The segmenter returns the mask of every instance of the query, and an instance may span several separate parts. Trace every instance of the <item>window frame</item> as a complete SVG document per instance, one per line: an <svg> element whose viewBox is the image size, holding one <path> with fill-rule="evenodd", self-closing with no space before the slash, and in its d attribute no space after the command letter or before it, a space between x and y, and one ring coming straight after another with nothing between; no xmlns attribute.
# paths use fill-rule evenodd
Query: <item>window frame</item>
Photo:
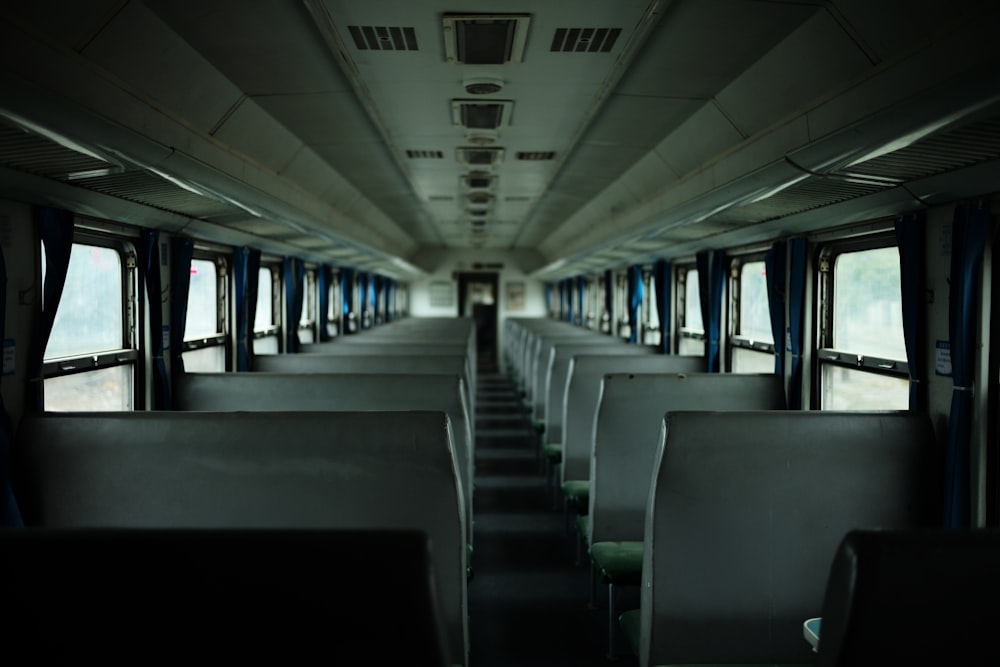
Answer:
<svg viewBox="0 0 1000 667"><path fill-rule="evenodd" d="M217 291L216 316L217 332L211 336L201 336L188 338L185 330L185 339L182 344L182 355L187 352L201 350L213 347L222 347L225 361L224 370L231 370L231 353L229 307L230 299L230 276L229 265L227 257L221 253L196 246L192 255L192 260L210 261L216 265L216 287Z"/></svg>
<svg viewBox="0 0 1000 667"><path fill-rule="evenodd" d="M761 262L765 260L766 252L760 251L750 253L735 255L731 258L729 282L728 309L729 329L727 351L726 355L728 368L733 369L734 353L735 348L769 355L773 363L777 343L758 340L740 333L742 321L741 302L741 291L744 267L748 264Z"/></svg>
<svg viewBox="0 0 1000 667"><path fill-rule="evenodd" d="M81 226L81 220L74 220L73 246L92 246L113 250L119 255L122 292L122 320L121 341L124 346L116 349L47 358L43 355L41 374L43 405L46 399L44 387L46 380L60 378L123 366L131 366L131 411L136 411L137 406L145 406L145 372L144 355L145 317L139 314L145 312L146 301L144 291L140 286L145 279L139 268L137 244L138 234L130 235L113 234L89 226ZM43 244L39 239L36 247L39 254L38 267L39 284L43 284L41 268L42 264Z"/></svg>
<svg viewBox="0 0 1000 667"><path fill-rule="evenodd" d="M852 237L826 240L816 248L816 266L813 272L816 280L815 334L813 386L816 408L827 409L824 391L824 366L828 365L909 381L909 368L907 359L891 359L836 347L834 343L835 283L835 267L837 258L843 255L872 250L898 247L892 231L881 231Z"/></svg>

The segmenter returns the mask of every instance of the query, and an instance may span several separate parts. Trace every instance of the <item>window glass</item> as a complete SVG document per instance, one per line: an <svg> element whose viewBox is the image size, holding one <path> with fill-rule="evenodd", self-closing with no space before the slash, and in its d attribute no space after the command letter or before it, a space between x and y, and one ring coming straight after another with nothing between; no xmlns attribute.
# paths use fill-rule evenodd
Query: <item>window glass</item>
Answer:
<svg viewBox="0 0 1000 667"><path fill-rule="evenodd" d="M218 273L216 263L210 260L192 259L187 312L185 330L185 340L212 336L219 333L218 310Z"/></svg>
<svg viewBox="0 0 1000 667"><path fill-rule="evenodd" d="M832 364L822 364L822 389L823 410L907 410L909 402L909 381L905 379L865 371Z"/></svg>
<svg viewBox="0 0 1000 667"><path fill-rule="evenodd" d="M112 248L79 244L73 244L65 284L45 353L45 359L51 359L120 349L124 348L124 296L121 253ZM46 268L43 262L43 282Z"/></svg>
<svg viewBox="0 0 1000 667"><path fill-rule="evenodd" d="M44 410L49 411L129 411L133 409L133 368L131 364L125 364L84 372L44 379Z"/></svg>
<svg viewBox="0 0 1000 667"><path fill-rule="evenodd" d="M259 271L259 278L256 311L255 316L254 331L260 331L265 330L269 328L273 325L272 272L269 267L261 267Z"/></svg>
<svg viewBox="0 0 1000 667"><path fill-rule="evenodd" d="M684 328L690 331L703 332L704 330L701 309L700 295L697 269L690 269L686 271L685 294L685 323Z"/></svg>
<svg viewBox="0 0 1000 667"><path fill-rule="evenodd" d="M742 347L734 346L732 349L732 372L737 373L773 373L775 368L775 356L773 353L754 350Z"/></svg>
<svg viewBox="0 0 1000 667"><path fill-rule="evenodd" d="M833 348L887 359L906 360L903 332L898 253L894 246L841 254L837 256L834 267L833 324Z"/></svg>
<svg viewBox="0 0 1000 667"><path fill-rule="evenodd" d="M756 341L773 343L773 334L771 328L767 291L765 263L761 261L752 261L743 264L740 269L739 330L739 336Z"/></svg>
<svg viewBox="0 0 1000 667"><path fill-rule="evenodd" d="M188 372L225 372L225 346L221 345L211 345L198 349L187 351L182 354L185 370Z"/></svg>

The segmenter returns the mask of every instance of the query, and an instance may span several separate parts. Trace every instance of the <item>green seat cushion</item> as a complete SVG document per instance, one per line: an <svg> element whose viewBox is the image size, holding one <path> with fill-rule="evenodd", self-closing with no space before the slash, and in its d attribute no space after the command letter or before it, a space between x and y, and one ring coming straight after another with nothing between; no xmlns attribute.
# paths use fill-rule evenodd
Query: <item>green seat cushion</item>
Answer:
<svg viewBox="0 0 1000 667"><path fill-rule="evenodd" d="M589 500L590 480L570 480L562 483L562 489L570 508L581 514L587 514L589 510Z"/></svg>
<svg viewBox="0 0 1000 667"><path fill-rule="evenodd" d="M554 464L561 463L562 457L562 445L559 443L547 443L543 446L543 450L550 462Z"/></svg>
<svg viewBox="0 0 1000 667"><path fill-rule="evenodd" d="M619 618L620 625L623 632L629 643L634 655L638 658L639 652L640 623L641 613L639 609L623 612Z"/></svg>
<svg viewBox="0 0 1000 667"><path fill-rule="evenodd" d="M637 585L641 582L643 554L643 541L608 541L595 543L590 546L589 552L596 565L600 568L602 577L606 582L615 584Z"/></svg>

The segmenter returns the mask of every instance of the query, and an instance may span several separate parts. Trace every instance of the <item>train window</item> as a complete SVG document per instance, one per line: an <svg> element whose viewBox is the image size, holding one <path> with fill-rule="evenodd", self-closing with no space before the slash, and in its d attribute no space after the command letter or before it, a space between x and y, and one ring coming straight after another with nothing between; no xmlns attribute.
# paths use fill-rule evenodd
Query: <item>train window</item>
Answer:
<svg viewBox="0 0 1000 667"><path fill-rule="evenodd" d="M648 345L659 346L661 337L661 330L658 310L656 305L657 301L656 285L653 279L651 270L644 270L643 275L645 290L645 296L642 306L641 329L643 338L642 343Z"/></svg>
<svg viewBox="0 0 1000 667"><path fill-rule="evenodd" d="M314 343L316 337L317 315L316 311L317 297L317 277L315 268L305 271L303 288L300 320L298 324L298 338L300 343Z"/></svg>
<svg viewBox="0 0 1000 667"><path fill-rule="evenodd" d="M898 251L895 246L878 247L834 246L824 250L820 258L821 348L818 352L821 408L832 410L904 409L908 407L908 371L903 333Z"/></svg>
<svg viewBox="0 0 1000 667"><path fill-rule="evenodd" d="M731 350L731 367L733 372L752 373L774 373L774 343L770 320L765 263L760 259L748 259L735 263L732 276L735 283L730 291L733 334L730 338Z"/></svg>
<svg viewBox="0 0 1000 667"><path fill-rule="evenodd" d="M631 332L628 318L629 314L629 309L627 289L627 280L625 274L620 274L615 277L614 303L613 308L614 312L617 316L617 335L622 338L629 339Z"/></svg>
<svg viewBox="0 0 1000 667"><path fill-rule="evenodd" d="M189 293L184 336L184 351L182 355L186 372L224 372L226 368L226 323L227 301L226 264L223 258L196 252L191 264Z"/></svg>
<svg viewBox="0 0 1000 667"><path fill-rule="evenodd" d="M678 355L705 355L705 335L702 317L697 269L692 267L678 267L678 298L680 302L677 309L678 319Z"/></svg>
<svg viewBox="0 0 1000 667"><path fill-rule="evenodd" d="M48 411L127 411L133 409L135 402L135 374L138 355L136 344L138 338L136 317L137 298L136 254L131 244L105 239L87 238L72 245L68 271L44 357L44 409ZM43 249L42 274L44 280L46 270Z"/></svg>
<svg viewBox="0 0 1000 667"><path fill-rule="evenodd" d="M279 297L280 284L275 278L276 272L273 266L262 266L259 270L258 290L254 329L254 353L275 354L279 352L279 328L275 320L275 314L281 311L275 304Z"/></svg>

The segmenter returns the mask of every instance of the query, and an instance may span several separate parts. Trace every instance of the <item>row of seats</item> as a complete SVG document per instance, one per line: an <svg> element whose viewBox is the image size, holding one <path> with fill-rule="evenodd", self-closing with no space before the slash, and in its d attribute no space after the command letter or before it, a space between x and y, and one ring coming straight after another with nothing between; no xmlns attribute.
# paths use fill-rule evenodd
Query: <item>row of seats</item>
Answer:
<svg viewBox="0 0 1000 667"><path fill-rule="evenodd" d="M575 503L595 570L609 585L609 643L616 637L615 584L640 584L640 609L622 614L622 627L642 665L701 663L811 664L816 657L803 637L802 622L820 614L832 556L847 532L864 528L912 529L940 523L938 470L933 431L926 415L911 413L842 413L785 411L782 379L772 375L732 375L656 369L651 363L665 357L596 354L582 348L580 339L594 334L555 321L508 320L506 366L522 387L528 408L538 415L537 401L548 403L540 414L550 414L561 399L563 411L562 448L563 488L585 469L568 452L587 451L589 477L576 480L589 495L587 504ZM545 378L538 371L544 349L554 361L563 349L571 358L564 393L539 390ZM588 368L586 390L574 383L577 369ZM550 444L546 421L538 426L542 444ZM575 410L581 414L579 430L573 428Z"/></svg>
<svg viewBox="0 0 1000 667"><path fill-rule="evenodd" d="M149 541L181 545L167 549L219 549L223 535L237 534L256 551L246 562L258 564L264 600L270 584L302 597L302 605L326 604L325 617L337 623L324 629L325 654L335 658L363 645L369 660L395 657L424 664L469 664L467 586L470 568L474 425L470 404L475 365L473 321L450 318L438 320L405 320L333 342L311 345L300 355L257 356L255 373L189 374L174 380L177 412L54 414L28 415L19 426L15 451L15 487L30 533L48 534L49 539L93 543L93 533L116 533L108 542L147 550ZM275 558L273 568L258 559L284 548L300 549L310 539L344 548L359 530L372 533L371 550L361 538L356 556L329 560L329 569L315 558ZM415 645L385 646L384 629L406 617L406 609L414 614L408 623ZM413 577L415 566L420 574L409 590L429 589L423 608L410 607L399 576ZM317 625L280 621L275 627L289 629L283 636L293 643ZM371 556L381 543L390 552L398 539L420 542L403 551ZM318 597L338 582L342 591L321 602ZM150 561L146 577L158 575L157 561ZM229 635L208 633L218 647ZM311 580L320 588L314 591L297 591ZM427 555L410 560L414 549L424 549ZM285 614L279 605L264 618ZM404 606L397 609L397 586ZM444 363L420 366L426 359Z"/></svg>

